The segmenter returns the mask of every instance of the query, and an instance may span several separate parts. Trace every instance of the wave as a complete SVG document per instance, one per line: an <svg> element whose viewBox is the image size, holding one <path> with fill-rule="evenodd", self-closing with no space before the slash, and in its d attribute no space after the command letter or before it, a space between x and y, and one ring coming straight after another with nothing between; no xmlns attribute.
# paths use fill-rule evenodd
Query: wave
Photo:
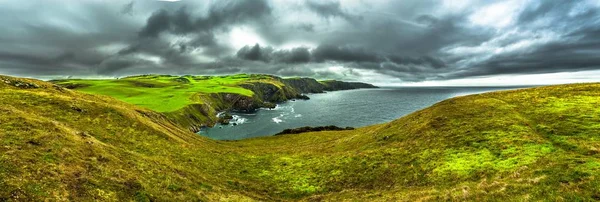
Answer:
<svg viewBox="0 0 600 202"><path fill-rule="evenodd" d="M279 124L280 123L284 121L279 118L281 116L272 118L272 121Z"/></svg>
<svg viewBox="0 0 600 202"><path fill-rule="evenodd" d="M243 124L247 122L249 120L246 118L242 117L238 115L232 115L233 118L230 121L230 123L235 123L239 125L239 124Z"/></svg>

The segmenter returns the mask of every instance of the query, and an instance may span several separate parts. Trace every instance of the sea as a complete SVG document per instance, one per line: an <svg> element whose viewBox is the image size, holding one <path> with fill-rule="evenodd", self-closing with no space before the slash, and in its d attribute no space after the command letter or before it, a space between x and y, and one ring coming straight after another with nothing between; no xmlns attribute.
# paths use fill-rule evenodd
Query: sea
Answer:
<svg viewBox="0 0 600 202"><path fill-rule="evenodd" d="M260 109L254 113L231 113L234 117L229 125L217 125L211 128L204 128L198 134L219 140L236 140L264 136L271 136L286 129L308 126L318 126L335 125L341 127L359 127L388 122L429 106L446 99L454 97L487 92L523 88L528 86L503 86L501 87L385 87L374 89L362 89L337 91L315 94L308 94L311 100L299 100L280 103L273 109Z"/></svg>

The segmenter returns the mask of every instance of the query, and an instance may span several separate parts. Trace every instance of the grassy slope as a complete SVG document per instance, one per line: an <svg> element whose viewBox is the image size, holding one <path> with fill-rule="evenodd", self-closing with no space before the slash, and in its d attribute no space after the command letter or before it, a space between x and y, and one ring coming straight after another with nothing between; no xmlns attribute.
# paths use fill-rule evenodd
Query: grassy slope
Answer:
<svg viewBox="0 0 600 202"><path fill-rule="evenodd" d="M566 199L567 201L600 199L600 138L600 84L576 84L483 94L450 99L392 122L363 128L353 131L308 133L295 136L252 139L239 143L257 148L267 145L277 145L276 149L271 148L262 152L273 154L279 163L270 164L276 172L270 177L282 178L295 190L308 190L318 192L337 191L333 193L318 194L310 199L324 199L336 201L344 199L361 200L412 200L416 199L435 200L499 200Z"/></svg>
<svg viewBox="0 0 600 202"><path fill-rule="evenodd" d="M600 84L577 84L474 95L447 100L389 123L360 128L353 131L318 132L222 142L209 140L185 131L172 124L159 114L105 97L78 93L53 87L48 83L26 80L42 88L24 89L0 83L0 180L0 198L40 199L48 197L76 200L128 200L132 199L185 200L196 198L211 200L222 198L233 200L257 199L264 200L406 200L422 199L487 200L563 198L568 200L600 198L600 171L598 130L600 126Z"/></svg>

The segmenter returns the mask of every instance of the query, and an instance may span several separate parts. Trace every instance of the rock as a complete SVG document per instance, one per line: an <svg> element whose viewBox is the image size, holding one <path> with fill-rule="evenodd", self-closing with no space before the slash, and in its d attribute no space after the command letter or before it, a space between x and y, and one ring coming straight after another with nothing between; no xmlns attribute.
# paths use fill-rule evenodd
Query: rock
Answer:
<svg viewBox="0 0 600 202"><path fill-rule="evenodd" d="M308 96L304 95L300 95L298 98L298 99L305 100L309 100L310 98Z"/></svg>
<svg viewBox="0 0 600 202"><path fill-rule="evenodd" d="M26 89L40 88L40 86L34 83L27 82L13 79L6 78L1 80L8 85L11 85L15 87Z"/></svg>
<svg viewBox="0 0 600 202"><path fill-rule="evenodd" d="M78 112L84 112L84 110L76 106L71 106L71 110L72 109Z"/></svg>
<svg viewBox="0 0 600 202"><path fill-rule="evenodd" d="M43 145L37 140L30 140L26 142L31 145L38 146Z"/></svg>
<svg viewBox="0 0 600 202"><path fill-rule="evenodd" d="M346 127L344 128L333 125L328 125L330 126L323 126L313 127L309 127L309 126L291 129L286 129L279 133L275 134L276 135L296 134L307 132L326 131L335 131L348 130L352 130L355 128L351 127Z"/></svg>
<svg viewBox="0 0 600 202"><path fill-rule="evenodd" d="M271 109L275 108L277 105L273 103L267 102L266 101L263 105L263 107Z"/></svg>
<svg viewBox="0 0 600 202"><path fill-rule="evenodd" d="M230 121L230 119L219 119L219 123L223 125L229 125Z"/></svg>
<svg viewBox="0 0 600 202"><path fill-rule="evenodd" d="M78 135L79 135L83 138L87 138L91 136L91 135L86 132L79 132Z"/></svg>

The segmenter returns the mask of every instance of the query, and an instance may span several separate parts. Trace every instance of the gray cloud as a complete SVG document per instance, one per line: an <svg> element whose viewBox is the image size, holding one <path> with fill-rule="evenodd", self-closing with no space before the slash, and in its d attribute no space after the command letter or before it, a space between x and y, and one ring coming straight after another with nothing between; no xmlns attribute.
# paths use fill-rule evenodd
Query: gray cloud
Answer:
<svg viewBox="0 0 600 202"><path fill-rule="evenodd" d="M170 29L171 27L171 17L167 11L162 9L153 14L149 19L148 17L147 23L138 34L142 37L156 37L162 32Z"/></svg>

